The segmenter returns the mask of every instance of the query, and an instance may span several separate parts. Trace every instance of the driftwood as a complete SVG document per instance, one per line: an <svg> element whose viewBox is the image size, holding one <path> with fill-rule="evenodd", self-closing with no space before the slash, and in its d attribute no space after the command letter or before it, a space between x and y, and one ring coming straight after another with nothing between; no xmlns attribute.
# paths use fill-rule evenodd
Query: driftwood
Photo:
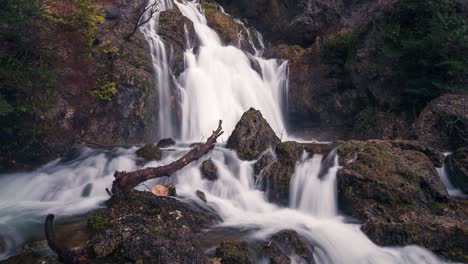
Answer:
<svg viewBox="0 0 468 264"><path fill-rule="evenodd" d="M181 158L167 165L154 168L152 167L132 172L115 172L114 176L115 178L112 187L112 193L118 193L121 191L127 191L131 190L142 183L148 180L160 177L169 176L173 173L181 169L191 162L199 159L214 148L217 138L223 134L222 127L222 122L220 119L218 127L207 140L206 143L200 144L191 150Z"/></svg>
<svg viewBox="0 0 468 264"><path fill-rule="evenodd" d="M89 260L84 256L81 255L77 252L69 249L59 244L56 238L53 226L53 222L54 216L53 214L49 214L46 219L45 226L45 233L47 241L49 246L58 256L60 261L65 264L90 264Z"/></svg>

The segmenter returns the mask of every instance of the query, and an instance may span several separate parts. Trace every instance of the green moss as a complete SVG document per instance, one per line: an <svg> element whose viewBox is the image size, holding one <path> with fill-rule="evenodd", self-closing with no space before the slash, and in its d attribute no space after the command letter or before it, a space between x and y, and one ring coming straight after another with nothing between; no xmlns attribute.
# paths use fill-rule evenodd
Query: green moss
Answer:
<svg viewBox="0 0 468 264"><path fill-rule="evenodd" d="M348 29L345 29L325 39L324 44L324 55L325 59L331 62L338 62L344 64L346 60L352 53L355 48L358 39L356 34L352 31Z"/></svg>
<svg viewBox="0 0 468 264"><path fill-rule="evenodd" d="M248 148L240 150L238 154L241 159L250 160L254 159L255 155L255 151L254 150L250 148Z"/></svg>
<svg viewBox="0 0 468 264"><path fill-rule="evenodd" d="M203 0L201 4L202 7L205 12L205 16L208 18L213 17L216 13L220 12L218 10L218 6L214 1L208 0Z"/></svg>
<svg viewBox="0 0 468 264"><path fill-rule="evenodd" d="M100 231L106 229L111 223L110 219L104 214L102 213L97 213L88 217L88 225L90 229L94 232Z"/></svg>

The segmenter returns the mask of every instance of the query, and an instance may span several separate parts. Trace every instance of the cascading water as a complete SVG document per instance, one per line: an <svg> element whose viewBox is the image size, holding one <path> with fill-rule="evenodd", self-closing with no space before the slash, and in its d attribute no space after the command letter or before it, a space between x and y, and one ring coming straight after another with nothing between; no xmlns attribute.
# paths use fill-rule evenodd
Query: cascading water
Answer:
<svg viewBox="0 0 468 264"><path fill-rule="evenodd" d="M252 166L255 161L241 161L234 152L219 145L205 158L211 158L218 169L219 178L213 182L202 179L199 167L202 160L190 164L170 177L152 181L170 181L175 184L180 198L196 202L202 207L209 207L217 213L223 221L219 228L229 227L244 228L252 230L245 239L264 239L280 230L291 229L296 231L314 247L314 259L318 263L442 263L433 254L424 249L413 246L398 248L384 248L376 246L361 232L358 225L347 222L338 214L336 196L336 174L339 167L336 152L323 159L319 154L309 158L306 152L301 161L296 164L295 172L290 185L291 203L289 208L280 207L268 202L264 193L256 188ZM194 23L201 45L197 55L192 50L186 51L187 69L179 79L183 96L183 138L198 140L209 133L219 118L224 120L225 130L228 135L243 112L252 106L260 109L275 130L281 134L285 129L281 108L281 98L284 91L287 65L253 56L260 66L261 74L254 70L247 55L235 47L222 46L217 34L206 25L206 21L197 2L175 2L176 6ZM131 171L137 169L135 153L136 148L107 150L83 149L77 157L50 163L33 172L2 175L0 179L0 240L0 260L17 252L22 242L35 230L40 230L47 212L64 216L76 215L98 207L108 197L104 189L111 186L114 170ZM168 80L167 61L164 45L156 34L157 22L156 20L143 29L150 42L153 59L160 71L157 75L160 90L168 88L161 84ZM168 163L182 156L190 147L182 144L163 152L163 160L146 164L144 166L157 166ZM207 204L201 202L195 194L198 189L206 194ZM297 264L302 260L296 256L290 256ZM164 1L165 8L170 6L170 1Z"/></svg>
<svg viewBox="0 0 468 264"><path fill-rule="evenodd" d="M462 193L464 192L460 189L456 188L451 182L449 178L445 162L444 163L441 168L437 168L437 171L450 196L462 198L468 198L468 194ZM446 158L450 153L445 153Z"/></svg>
<svg viewBox="0 0 468 264"><path fill-rule="evenodd" d="M173 84L173 77L169 68L169 59L164 42L158 34L158 28L160 13L165 10L173 8L173 2L170 0L160 0L157 6L157 12L154 13L149 22L142 25L141 30L149 44L153 66L156 76L156 81L159 100L159 122L166 125L160 127L159 133L161 137L169 137L175 135L175 130L170 110L171 108L170 101L171 103L171 88ZM157 0L151 0L147 5L152 5L156 3ZM149 16L148 12L145 16Z"/></svg>
<svg viewBox="0 0 468 264"><path fill-rule="evenodd" d="M282 109L285 84L287 80L287 63L280 64L275 60L267 60L251 55L252 60L259 65L261 72L255 71L251 65L252 61L244 52L233 46L224 46L216 33L208 26L205 18L200 9L200 5L196 2L175 2L181 12L193 22L196 33L200 41L200 47L195 55L193 50L188 50L185 55L186 61L186 70L179 78L179 82L182 87L182 139L189 141L196 141L206 136L206 132L215 127L219 118L224 120L224 131L229 135L242 114L251 107L256 108L261 111L277 134L285 134L286 127L282 115Z"/></svg>

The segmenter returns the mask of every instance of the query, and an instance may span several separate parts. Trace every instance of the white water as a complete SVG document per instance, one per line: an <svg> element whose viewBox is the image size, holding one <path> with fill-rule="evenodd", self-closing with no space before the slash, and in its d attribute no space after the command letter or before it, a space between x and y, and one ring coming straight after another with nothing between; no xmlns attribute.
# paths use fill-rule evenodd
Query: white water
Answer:
<svg viewBox="0 0 468 264"><path fill-rule="evenodd" d="M400 248L384 248L376 246L359 230L359 226L344 222L343 217L338 214L336 196L336 174L338 167L337 157L333 155L327 158L331 166L323 166L322 157L318 155L308 158L306 154L297 165L290 187L291 203L290 208L282 208L268 202L264 193L256 189L252 166L254 162L239 160L234 152L218 146L206 158L211 157L218 169L219 179L214 182L204 181L198 168L202 160L189 165L168 179L162 179L174 183L181 198L195 201L201 206L210 206L222 219L222 227L248 228L256 231L245 239L265 239L276 232L285 229L294 229L306 239L315 249L314 259L319 263L442 263L433 254L419 247L411 246ZM228 136L243 112L252 106L260 109L277 133L285 134L285 124L282 117L282 102L287 76L287 65L253 56L261 68L261 76L253 69L247 55L235 47L224 47L216 33L206 26L206 22L196 3L188 2L177 2L176 6L193 21L202 45L197 56L190 50L186 52L187 69L179 78L183 107L183 139L199 140L215 127L218 119L224 119L224 129ZM110 187L113 179L112 175L115 170L131 171L137 169L135 153L136 148L109 151L83 150L79 156L68 162L55 161L33 172L4 175L0 175L0 237L7 241L2 253L0 245L0 259L17 252L18 248L34 229L41 228L46 214L53 213L63 216L79 214L98 207L108 198L104 188ZM156 33L157 21L153 21L144 30L150 41L154 61L162 100L170 94L168 83L169 78L166 49ZM156 166L169 163L187 151L187 147L179 146L173 151L165 151L163 161L149 163L144 166ZM200 201L195 194L198 189L205 192L208 201L207 205ZM160 121L171 116L160 109ZM169 130L160 133L171 135ZM296 255L295 262L301 263ZM89 196L83 196L89 190Z"/></svg>
<svg viewBox="0 0 468 264"><path fill-rule="evenodd" d="M444 161L444 163L441 168L436 168L439 175L448 192L450 196L462 198L466 199L467 197L468 199L468 194L463 193L461 189L454 187L449 178L446 166ZM445 153L446 158L450 153Z"/></svg>
<svg viewBox="0 0 468 264"><path fill-rule="evenodd" d="M158 92L159 102L159 119L160 124L166 124L163 126L159 126L159 135L163 138L175 135L175 130L170 109L171 109L171 104L172 88L174 85L174 77L170 71L169 63L169 59L164 42L158 34L158 28L160 13L163 11L173 8L173 2L170 0L160 0L158 7L158 12L154 13L151 19L148 23L142 25L141 30L149 44L153 66L156 76L156 88ZM150 0L149 5L153 4L158 0Z"/></svg>

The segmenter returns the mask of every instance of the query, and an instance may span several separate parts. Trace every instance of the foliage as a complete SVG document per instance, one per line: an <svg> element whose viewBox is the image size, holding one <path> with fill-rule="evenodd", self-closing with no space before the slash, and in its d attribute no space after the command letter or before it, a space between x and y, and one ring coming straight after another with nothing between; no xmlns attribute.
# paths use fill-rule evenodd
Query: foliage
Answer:
<svg viewBox="0 0 468 264"><path fill-rule="evenodd" d="M96 33L98 28L97 24L101 24L104 23L105 19L104 13L99 11L92 1L93 0L73 0L77 6L77 10L73 16L71 20L71 25L78 27L83 33L85 41L89 47L92 47L94 42L96 38Z"/></svg>
<svg viewBox="0 0 468 264"><path fill-rule="evenodd" d="M384 20L385 40L383 55L395 62L397 75L400 81L407 104L412 104L422 108L428 101L445 93L462 92L468 92L468 19L463 13L461 3L456 0L430 0L424 1L416 0L398 1L393 10L387 13Z"/></svg>
<svg viewBox="0 0 468 264"><path fill-rule="evenodd" d="M26 150L30 145L35 143L39 133L35 125L35 120L41 111L46 107L48 102L43 101L38 97L45 95L55 87L56 74L50 63L51 52L43 44L43 39L48 31L48 21L42 0L5 0L0 2L0 124L0 140L5 143L0 146L0 162L13 150Z"/></svg>
<svg viewBox="0 0 468 264"><path fill-rule="evenodd" d="M109 81L107 75L106 77L100 78L97 83L97 85L98 89L91 91L92 95L96 96L98 99L106 101L111 101L113 97L117 92L117 90L116 83L114 82Z"/></svg>

